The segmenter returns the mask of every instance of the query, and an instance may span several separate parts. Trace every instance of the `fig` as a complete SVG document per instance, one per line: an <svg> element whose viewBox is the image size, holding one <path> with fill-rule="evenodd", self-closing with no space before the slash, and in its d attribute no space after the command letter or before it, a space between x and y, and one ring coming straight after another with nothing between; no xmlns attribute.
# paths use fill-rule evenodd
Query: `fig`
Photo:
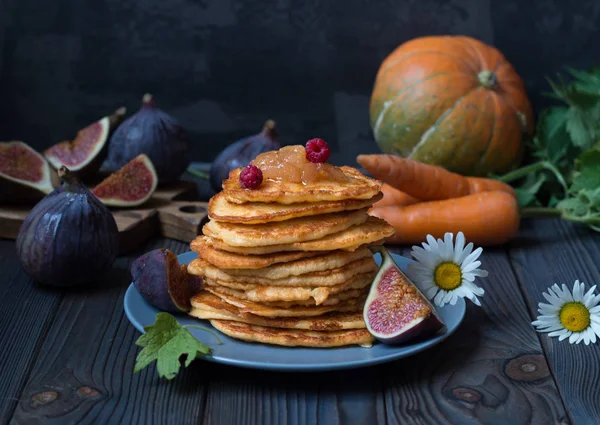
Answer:
<svg viewBox="0 0 600 425"><path fill-rule="evenodd" d="M122 123L112 135L109 143L108 156L104 167L113 171L118 169L138 155L143 153L147 155L155 166L160 184L176 181L190 164L190 160L188 151L189 139L187 132L183 129L175 118L156 107L155 101L150 93L143 96L141 109Z"/></svg>
<svg viewBox="0 0 600 425"><path fill-rule="evenodd" d="M96 282L111 266L117 254L119 235L115 220L110 212L64 165L58 172L63 184L36 204L27 216L21 226L16 241L17 256L25 272L35 280L44 284L58 286L78 286Z"/></svg>
<svg viewBox="0 0 600 425"><path fill-rule="evenodd" d="M134 287L149 304L163 311L170 312L187 312L191 309L190 298L202 289L202 279L198 276L188 274L186 265L180 265L176 255L171 251L165 248L159 248L151 251L137 258L131 266L131 271Z"/></svg>
<svg viewBox="0 0 600 425"><path fill-rule="evenodd" d="M147 201L152 195L157 187L158 181L157 175L152 162L145 154L140 154L127 163L120 169L107 177L95 187L92 189L92 193L106 205L116 207L129 207L141 205Z"/></svg>
<svg viewBox="0 0 600 425"><path fill-rule="evenodd" d="M74 174L80 179L94 174L99 170L108 152L108 143L109 135L121 122L127 110L123 106L109 116L107 116L91 124L78 132L74 140L61 142L45 150L44 155L53 168L58 169L63 165L69 168L70 172Z"/></svg>
<svg viewBox="0 0 600 425"><path fill-rule="evenodd" d="M230 172L234 169L246 167L258 154L273 150L277 150L281 147L279 142L274 120L267 120L261 132L251 136L243 138L233 143L223 150L219 154L211 164L210 173L210 177L211 185L214 191L218 192L222 190L222 181L228 178Z"/></svg>
<svg viewBox="0 0 600 425"><path fill-rule="evenodd" d="M0 202L13 203L34 201L38 201L54 190L51 175L53 173L44 157L22 141L12 141L10 142L0 142Z"/></svg>
<svg viewBox="0 0 600 425"><path fill-rule="evenodd" d="M365 322L370 333L380 342L388 344L401 344L413 339L424 338L431 335L445 326L434 307L420 291L398 267L386 249L382 246L373 246L372 250L381 254L382 258L382 263L372 285L364 307L363 314Z"/></svg>

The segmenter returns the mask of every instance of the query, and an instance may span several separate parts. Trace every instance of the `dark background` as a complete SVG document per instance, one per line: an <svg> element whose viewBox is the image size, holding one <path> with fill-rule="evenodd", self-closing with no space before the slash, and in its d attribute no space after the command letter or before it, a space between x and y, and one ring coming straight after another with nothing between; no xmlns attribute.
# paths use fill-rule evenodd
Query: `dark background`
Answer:
<svg viewBox="0 0 600 425"><path fill-rule="evenodd" d="M553 76L567 65L582 69L595 63L600 51L600 0L282 0L276 1L242 0L0 0L0 140L20 139L39 149L73 136L78 129L124 105L135 113L145 92L153 93L160 107L176 116L193 136L193 160L211 161L220 149L238 138L259 131L267 117L277 120L283 144L304 143L308 138L322 137L333 146L335 163L353 163L357 153L377 151L368 123L368 102L374 78L381 61L400 43L416 36L435 34L467 34L498 47L523 77L536 110L549 101L539 94L548 89L544 76Z"/></svg>

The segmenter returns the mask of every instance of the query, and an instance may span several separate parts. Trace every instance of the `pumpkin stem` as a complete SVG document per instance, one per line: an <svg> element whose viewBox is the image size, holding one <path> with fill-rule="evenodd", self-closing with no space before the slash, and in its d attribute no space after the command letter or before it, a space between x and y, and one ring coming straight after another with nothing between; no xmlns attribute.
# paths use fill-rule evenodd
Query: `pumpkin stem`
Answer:
<svg viewBox="0 0 600 425"><path fill-rule="evenodd" d="M496 75L494 72L487 70L482 70L478 75L478 79L481 85L486 88L489 89L493 88L496 85L497 81Z"/></svg>

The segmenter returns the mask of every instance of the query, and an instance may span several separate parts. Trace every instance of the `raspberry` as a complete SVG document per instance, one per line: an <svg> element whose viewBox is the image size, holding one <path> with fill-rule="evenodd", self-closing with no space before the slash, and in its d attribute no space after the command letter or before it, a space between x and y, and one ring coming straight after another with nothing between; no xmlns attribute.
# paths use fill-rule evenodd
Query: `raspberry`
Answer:
<svg viewBox="0 0 600 425"><path fill-rule="evenodd" d="M242 187L248 189L254 189L261 185L263 178L262 171L256 166L252 164L248 164L242 171L239 176L239 180Z"/></svg>
<svg viewBox="0 0 600 425"><path fill-rule="evenodd" d="M330 150L328 144L322 139L317 138L309 140L306 144L306 159L312 163L323 163L327 161L330 155Z"/></svg>

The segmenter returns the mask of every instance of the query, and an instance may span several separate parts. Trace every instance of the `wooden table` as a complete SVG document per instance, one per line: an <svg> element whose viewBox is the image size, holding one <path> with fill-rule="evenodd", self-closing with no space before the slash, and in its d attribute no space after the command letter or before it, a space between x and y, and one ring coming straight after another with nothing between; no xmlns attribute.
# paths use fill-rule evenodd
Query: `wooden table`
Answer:
<svg viewBox="0 0 600 425"><path fill-rule="evenodd" d="M600 283L600 235L556 220L541 221L524 221L519 238L505 248L485 250L482 267L490 271L490 277L482 283L486 291L481 309L469 303L465 320L457 332L440 345L407 359L369 368L327 373L275 373L224 366L198 360L172 381L158 379L154 365L133 376L133 367L138 348L134 343L139 334L123 314L123 296L130 281L129 266L135 257L155 247L166 247L178 253L189 250L185 244L167 240L154 240L126 257L120 257L101 288L70 291L45 288L33 283L18 266L14 241L0 241L0 424L207 424L222 425L267 424L508 424L600 424L600 346L571 345L535 332L530 324L544 290L555 281L571 285L576 278L588 284Z"/></svg>

